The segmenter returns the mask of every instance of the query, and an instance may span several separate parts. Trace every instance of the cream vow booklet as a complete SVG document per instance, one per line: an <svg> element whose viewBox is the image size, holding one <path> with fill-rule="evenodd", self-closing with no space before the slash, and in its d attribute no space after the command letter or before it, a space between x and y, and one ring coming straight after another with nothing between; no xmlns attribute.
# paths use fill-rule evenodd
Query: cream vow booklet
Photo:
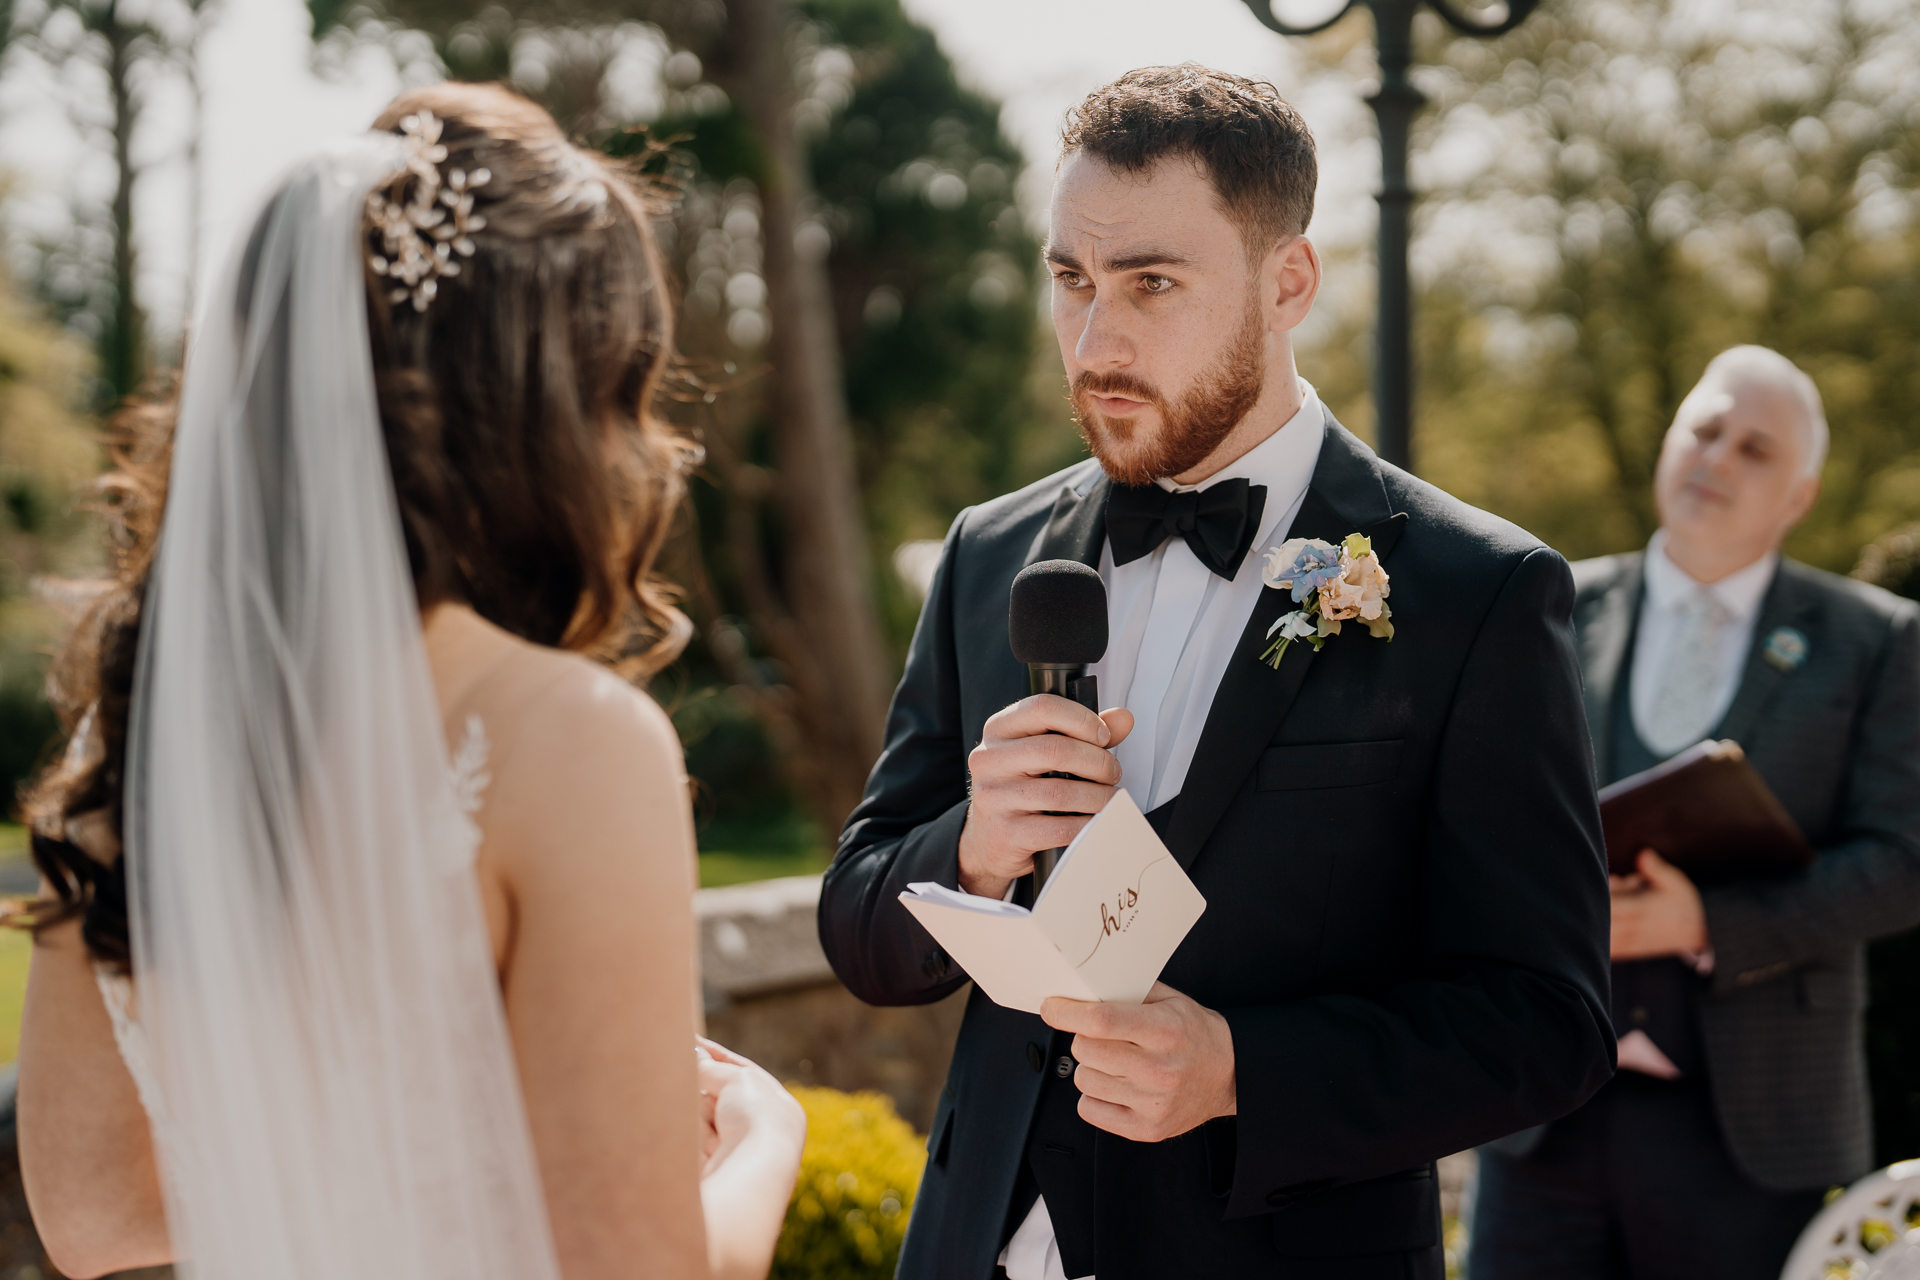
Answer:
<svg viewBox="0 0 1920 1280"><path fill-rule="evenodd" d="M1140 1004L1181 942L1205 909L1205 900L1123 788L1086 826L1062 855L1032 909L969 894L929 882L912 883L899 899L956 963L996 1004L1036 1014L1045 998L1057 995L1088 1001Z"/></svg>

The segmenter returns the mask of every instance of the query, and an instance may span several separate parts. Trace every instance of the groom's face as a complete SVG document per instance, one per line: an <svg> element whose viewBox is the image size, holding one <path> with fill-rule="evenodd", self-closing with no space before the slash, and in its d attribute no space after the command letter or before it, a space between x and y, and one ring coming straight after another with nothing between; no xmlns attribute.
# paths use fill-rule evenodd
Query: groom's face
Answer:
<svg viewBox="0 0 1920 1280"><path fill-rule="evenodd" d="M1188 472L1207 457L1260 398L1269 366L1287 355L1285 332L1273 332L1261 299L1262 264L1239 227L1221 211L1211 180L1195 162L1171 156L1136 174L1076 151L1061 163L1054 189L1047 257L1052 276L1052 315L1079 427L1096 457L1116 481L1136 485Z"/></svg>

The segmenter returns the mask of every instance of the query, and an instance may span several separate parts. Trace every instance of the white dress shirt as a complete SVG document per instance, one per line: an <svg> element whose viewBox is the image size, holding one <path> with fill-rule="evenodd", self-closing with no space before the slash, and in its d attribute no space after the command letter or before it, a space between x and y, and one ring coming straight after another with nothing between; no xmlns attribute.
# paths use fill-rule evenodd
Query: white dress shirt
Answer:
<svg viewBox="0 0 1920 1280"><path fill-rule="evenodd" d="M1110 640L1106 656L1090 670L1098 679L1102 706L1125 706L1135 714L1135 729L1115 751L1122 769L1122 783L1147 813L1178 795L1219 684L1263 586L1259 553L1282 539L1303 502L1323 437L1323 411L1313 387L1301 378L1302 407L1281 429L1200 485L1177 485L1170 480L1157 481L1166 490L1185 493L1241 477L1268 490L1249 553L1230 582L1205 568L1181 538L1171 537L1149 556L1116 567L1110 542L1102 552L1100 570L1108 591Z"/></svg>
<svg viewBox="0 0 1920 1280"><path fill-rule="evenodd" d="M1700 718L1699 736L1709 734L1725 716L1736 695L1751 646L1760 608L1777 566L1778 556L1771 553L1713 584L1700 584L1672 561L1665 552L1666 534L1656 532L1644 558L1644 593L1630 676L1630 706L1635 729L1645 741L1652 739L1656 705L1673 651L1685 624L1684 609L1690 599L1703 593L1712 597L1730 620L1719 631L1708 665L1710 683ZM1618 1039L1618 1067L1665 1079L1678 1078L1679 1069L1643 1030L1632 1029ZM1702 973L1712 972L1712 948L1700 955L1679 957Z"/></svg>
<svg viewBox="0 0 1920 1280"><path fill-rule="evenodd" d="M1108 592L1110 641L1106 656L1094 667L1102 707L1125 706L1135 713L1135 729L1115 751L1122 770L1121 783L1145 812L1179 795L1219 684L1230 661L1254 661L1258 654L1235 654L1262 587L1260 552L1282 541L1304 501L1325 433L1322 406L1312 385L1299 378L1303 402L1298 412L1270 437L1199 485L1179 485L1166 478L1155 482L1169 491L1189 491L1241 477L1268 489L1250 549L1231 582L1207 570L1180 537L1171 537L1149 556L1116 567L1110 543L1102 552L1100 571ZM1044 1198L1037 1202L998 1259L1011 1280L1067 1280Z"/></svg>
<svg viewBox="0 0 1920 1280"><path fill-rule="evenodd" d="M1672 561L1665 552L1665 531L1655 533L1644 559L1644 599L1637 632L1630 678L1631 711L1636 730L1647 740L1661 684L1682 622L1682 603L1696 592L1712 596L1733 620L1720 631L1713 666L1712 695L1707 701L1711 711L1700 731L1702 738L1722 721L1738 689L1763 598L1773 578L1778 558L1773 552L1713 584L1700 584Z"/></svg>

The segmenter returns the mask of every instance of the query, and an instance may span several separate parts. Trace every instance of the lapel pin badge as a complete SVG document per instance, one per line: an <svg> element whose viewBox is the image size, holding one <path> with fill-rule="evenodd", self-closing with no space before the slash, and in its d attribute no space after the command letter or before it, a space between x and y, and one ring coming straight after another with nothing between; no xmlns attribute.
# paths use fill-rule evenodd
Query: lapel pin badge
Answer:
<svg viewBox="0 0 1920 1280"><path fill-rule="evenodd" d="M1809 649L1808 640L1802 632L1790 626L1782 626L1776 628L1766 636L1763 647L1763 656L1768 663L1784 673L1792 673L1805 663Z"/></svg>

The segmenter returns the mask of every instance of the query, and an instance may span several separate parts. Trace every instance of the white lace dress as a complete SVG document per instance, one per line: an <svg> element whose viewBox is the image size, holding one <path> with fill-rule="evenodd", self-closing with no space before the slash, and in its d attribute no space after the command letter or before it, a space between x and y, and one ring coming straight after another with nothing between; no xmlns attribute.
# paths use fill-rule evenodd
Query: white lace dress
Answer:
<svg viewBox="0 0 1920 1280"><path fill-rule="evenodd" d="M129 975L119 973L96 962L92 968L110 1020L116 1044L131 1076L153 1132L156 1148L161 1152L177 1148L153 1060L152 1051L138 1018L134 984ZM468 715L461 744L449 763L454 795L467 824L469 858L477 850L480 838L477 819L490 778L487 767L491 746L480 716Z"/></svg>

